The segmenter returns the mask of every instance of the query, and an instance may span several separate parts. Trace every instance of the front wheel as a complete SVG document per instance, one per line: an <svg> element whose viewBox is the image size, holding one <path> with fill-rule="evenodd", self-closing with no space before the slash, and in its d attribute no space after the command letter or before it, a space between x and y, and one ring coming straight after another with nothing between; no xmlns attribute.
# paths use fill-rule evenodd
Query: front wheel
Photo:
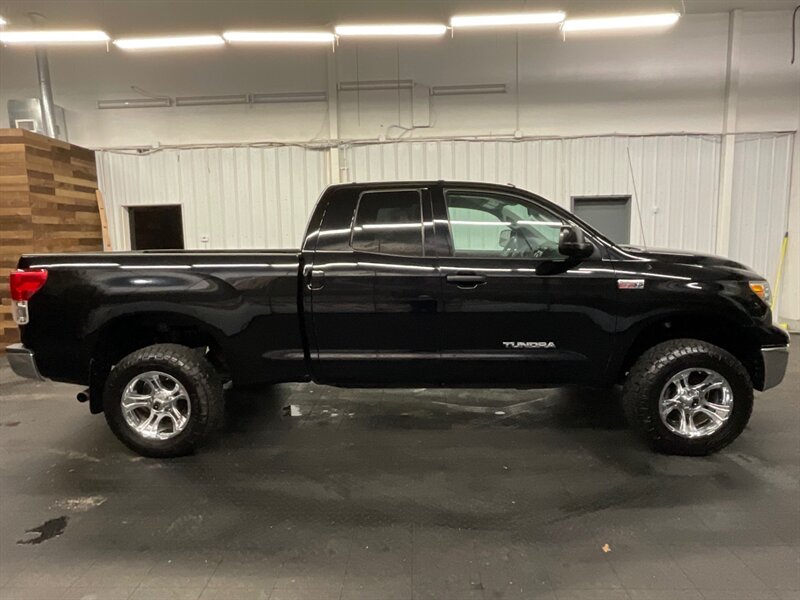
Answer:
<svg viewBox="0 0 800 600"><path fill-rule="evenodd" d="M707 342L691 339L676 339L659 344L646 351L633 366L623 387L623 404L628 422L656 451L668 454L699 456L711 454L728 445L740 435L749 421L753 405L753 388L748 372L736 358L725 350Z"/></svg>
<svg viewBox="0 0 800 600"><path fill-rule="evenodd" d="M111 371L106 382L103 399L105 417L113 433L127 446L143 456L158 458L176 457L189 454L219 426L224 416L224 402L222 384L214 369L204 357L191 348L175 344L157 344L140 349L123 358Z"/></svg>

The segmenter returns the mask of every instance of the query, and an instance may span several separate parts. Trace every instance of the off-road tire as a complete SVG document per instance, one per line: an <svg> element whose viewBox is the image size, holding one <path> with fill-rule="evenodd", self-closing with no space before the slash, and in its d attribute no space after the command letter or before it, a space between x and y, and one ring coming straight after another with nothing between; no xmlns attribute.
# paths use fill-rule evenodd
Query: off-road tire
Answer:
<svg viewBox="0 0 800 600"><path fill-rule="evenodd" d="M138 350L126 356L113 367L106 381L103 398L104 414L110 428L120 441L140 455L153 458L166 458L183 456L191 453L199 446L221 425L224 418L224 398L221 380L214 369L202 354L191 348L175 344L156 344ZM127 384L138 374L154 370L164 372L178 380L187 391L191 405L189 420L184 429L176 436L166 440L146 439L136 433L126 422L122 413L121 398Z"/></svg>
<svg viewBox="0 0 800 600"><path fill-rule="evenodd" d="M753 388L749 374L740 361L723 349L707 342L693 339L676 339L661 343L647 350L636 362L631 369L624 384L622 400L626 417L633 430L646 440L654 450L661 453L688 456L704 456L718 451L734 441L745 428L751 416L753 405ZM695 439L684 438L670 431L663 423L659 415L659 401L662 390L671 377L681 371L692 367L713 369L727 379L733 394L733 409L727 421L714 433L706 437Z"/></svg>

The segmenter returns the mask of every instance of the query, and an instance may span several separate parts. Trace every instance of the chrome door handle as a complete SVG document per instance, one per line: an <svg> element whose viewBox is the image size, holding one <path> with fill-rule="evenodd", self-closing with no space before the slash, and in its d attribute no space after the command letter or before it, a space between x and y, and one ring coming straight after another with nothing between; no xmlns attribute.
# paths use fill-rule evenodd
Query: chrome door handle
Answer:
<svg viewBox="0 0 800 600"><path fill-rule="evenodd" d="M321 290L325 284L325 280L324 271L311 269L307 271L306 278L306 286L308 290Z"/></svg>
<svg viewBox="0 0 800 600"><path fill-rule="evenodd" d="M461 273L463 274L457 274L447 275L446 278L447 283L455 285L462 289L474 289L481 285L486 284L487 280L486 276L472 273L472 274Z"/></svg>

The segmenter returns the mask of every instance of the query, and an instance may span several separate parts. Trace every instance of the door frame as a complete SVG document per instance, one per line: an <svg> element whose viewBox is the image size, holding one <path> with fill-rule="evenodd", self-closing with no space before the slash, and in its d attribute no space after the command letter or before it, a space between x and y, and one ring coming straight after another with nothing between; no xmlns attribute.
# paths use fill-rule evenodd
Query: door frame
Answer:
<svg viewBox="0 0 800 600"><path fill-rule="evenodd" d="M185 214L183 210L183 203L170 202L168 203L160 203L146 204L142 203L136 204L125 204L121 206L124 216L123 222L125 223L123 239L125 246L125 250L134 251L133 244L133 228L135 225L135 219L132 209L141 208L155 208L178 207L181 215L181 231L184 249L186 249L186 239Z"/></svg>
<svg viewBox="0 0 800 600"><path fill-rule="evenodd" d="M631 228L633 224L633 198L632 194L623 194L593 195L578 194L570 196L570 212L579 218L583 218L576 213L576 200L595 200L600 202L605 201L626 200L628 211L628 240L627 244L631 243ZM589 222L595 229L599 229ZM600 232L607 236L604 232ZM613 240L616 243L620 243Z"/></svg>

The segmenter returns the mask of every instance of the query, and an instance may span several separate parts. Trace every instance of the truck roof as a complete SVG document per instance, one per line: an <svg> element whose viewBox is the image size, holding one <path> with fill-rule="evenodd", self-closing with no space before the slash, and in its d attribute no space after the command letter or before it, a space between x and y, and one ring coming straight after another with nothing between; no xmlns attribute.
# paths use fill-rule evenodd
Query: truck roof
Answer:
<svg viewBox="0 0 800 600"><path fill-rule="evenodd" d="M329 189L353 188L358 189L404 186L412 185L417 186L431 186L438 185L479 187L488 188L506 188L519 189L509 182L505 184L473 181L453 180L391 180L387 181L367 182L351 182L328 185Z"/></svg>

